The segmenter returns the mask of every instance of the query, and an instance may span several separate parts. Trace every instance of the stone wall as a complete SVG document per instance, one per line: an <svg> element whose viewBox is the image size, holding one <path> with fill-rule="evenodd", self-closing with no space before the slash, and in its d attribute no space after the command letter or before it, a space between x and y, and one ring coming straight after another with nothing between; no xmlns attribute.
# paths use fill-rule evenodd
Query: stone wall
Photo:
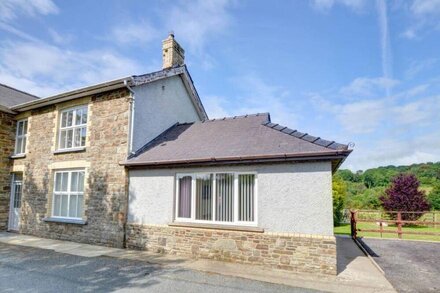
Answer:
<svg viewBox="0 0 440 293"><path fill-rule="evenodd" d="M9 212L10 190L10 183L11 179L10 174L10 166L11 162L9 158L13 153L14 148L15 126L15 120L13 115L11 114L0 111L0 231L7 229L8 218Z"/></svg>
<svg viewBox="0 0 440 293"><path fill-rule="evenodd" d="M297 272L328 274L336 275L336 241L334 236L323 236L269 232L263 233L180 227L173 227L165 225L145 225L129 224L127 228L127 248L146 250L159 253L167 253L177 255L239 263L265 266L269 268Z"/></svg>
<svg viewBox="0 0 440 293"><path fill-rule="evenodd" d="M21 214L20 233L29 234L43 237L118 247L122 247L124 238L124 223L127 204L127 175L125 169L118 164L126 159L128 149L129 93L126 89L121 89L38 109L20 115L28 118L28 141L26 157L21 159L15 159L13 163L13 170L23 171L23 196ZM86 176L84 199L84 219L88 224L83 225L47 222L43 219L51 216L53 181L54 170L69 168L84 168ZM59 110L78 105L88 105L89 110L87 131L86 146L85 150L77 152L56 153L59 117Z"/></svg>

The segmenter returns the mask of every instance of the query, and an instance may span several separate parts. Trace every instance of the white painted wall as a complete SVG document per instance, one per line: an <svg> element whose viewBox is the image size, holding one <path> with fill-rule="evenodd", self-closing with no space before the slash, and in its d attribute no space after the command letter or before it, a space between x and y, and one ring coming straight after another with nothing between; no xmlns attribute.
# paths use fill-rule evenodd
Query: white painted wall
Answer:
<svg viewBox="0 0 440 293"><path fill-rule="evenodd" d="M174 76L142 85L133 88L135 95L134 128L133 129L133 151L135 151L153 139L165 130L177 122L181 123L199 121L200 119L180 76Z"/></svg>
<svg viewBox="0 0 440 293"><path fill-rule="evenodd" d="M331 162L314 162L308 163L282 164L205 168L129 170L129 194L130 198L128 219L129 223L146 224L167 224L173 221L174 214L175 178L176 173L206 172L213 171L257 171L258 181L258 225L266 231L329 235L333 235Z"/></svg>

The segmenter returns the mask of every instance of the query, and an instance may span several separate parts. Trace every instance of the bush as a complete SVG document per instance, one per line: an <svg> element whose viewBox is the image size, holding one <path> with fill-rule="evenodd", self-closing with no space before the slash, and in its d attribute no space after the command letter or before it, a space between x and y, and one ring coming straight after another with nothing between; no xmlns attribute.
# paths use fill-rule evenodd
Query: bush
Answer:
<svg viewBox="0 0 440 293"><path fill-rule="evenodd" d="M434 187L430 192L428 195L428 199L433 210L440 210L440 183L439 183L434 186Z"/></svg>
<svg viewBox="0 0 440 293"><path fill-rule="evenodd" d="M346 190L346 186L343 180L336 176L334 177L333 178L332 190L333 198L333 214L334 226L339 226L342 222L344 216L344 212L345 200L347 191Z"/></svg>
<svg viewBox="0 0 440 293"><path fill-rule="evenodd" d="M400 174L392 180L391 186L385 190L385 194L380 197L382 205L386 211L427 211L431 208L424 192L419 190L420 183L414 174ZM409 214L405 213L401 215L403 220L416 220L423 214ZM391 217L395 218L397 214L390 214Z"/></svg>

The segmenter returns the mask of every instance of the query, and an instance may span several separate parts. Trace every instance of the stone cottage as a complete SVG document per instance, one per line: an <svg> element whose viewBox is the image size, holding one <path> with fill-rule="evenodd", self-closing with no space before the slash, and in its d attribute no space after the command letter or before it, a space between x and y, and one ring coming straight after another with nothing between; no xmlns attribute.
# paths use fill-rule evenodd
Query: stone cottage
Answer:
<svg viewBox="0 0 440 293"><path fill-rule="evenodd" d="M171 34L163 43L163 69L157 72L123 78L40 99L30 96L29 100L3 106L0 110L8 122L2 128L2 166L0 184L4 206L0 210L5 228L8 217L8 230L31 235L118 247L124 247L203 258L255 264L277 269L336 274L336 245L332 230L331 175L351 152L346 145L322 139L273 123L269 114L264 113L213 120L209 120L184 62L184 51ZM7 208L5 198L11 199Z"/></svg>

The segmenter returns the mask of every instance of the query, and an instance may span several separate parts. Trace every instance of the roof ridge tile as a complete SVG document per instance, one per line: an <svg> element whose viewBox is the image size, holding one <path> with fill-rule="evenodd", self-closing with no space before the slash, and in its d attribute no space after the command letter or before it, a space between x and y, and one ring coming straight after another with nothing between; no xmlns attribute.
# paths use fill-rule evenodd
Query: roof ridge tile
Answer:
<svg viewBox="0 0 440 293"><path fill-rule="evenodd" d="M268 121L262 123L262 125L280 132L303 140L320 146L334 150L348 150L348 145L338 143L334 141L325 140L320 137L316 137L309 134L300 132L297 130L293 130L287 127Z"/></svg>

